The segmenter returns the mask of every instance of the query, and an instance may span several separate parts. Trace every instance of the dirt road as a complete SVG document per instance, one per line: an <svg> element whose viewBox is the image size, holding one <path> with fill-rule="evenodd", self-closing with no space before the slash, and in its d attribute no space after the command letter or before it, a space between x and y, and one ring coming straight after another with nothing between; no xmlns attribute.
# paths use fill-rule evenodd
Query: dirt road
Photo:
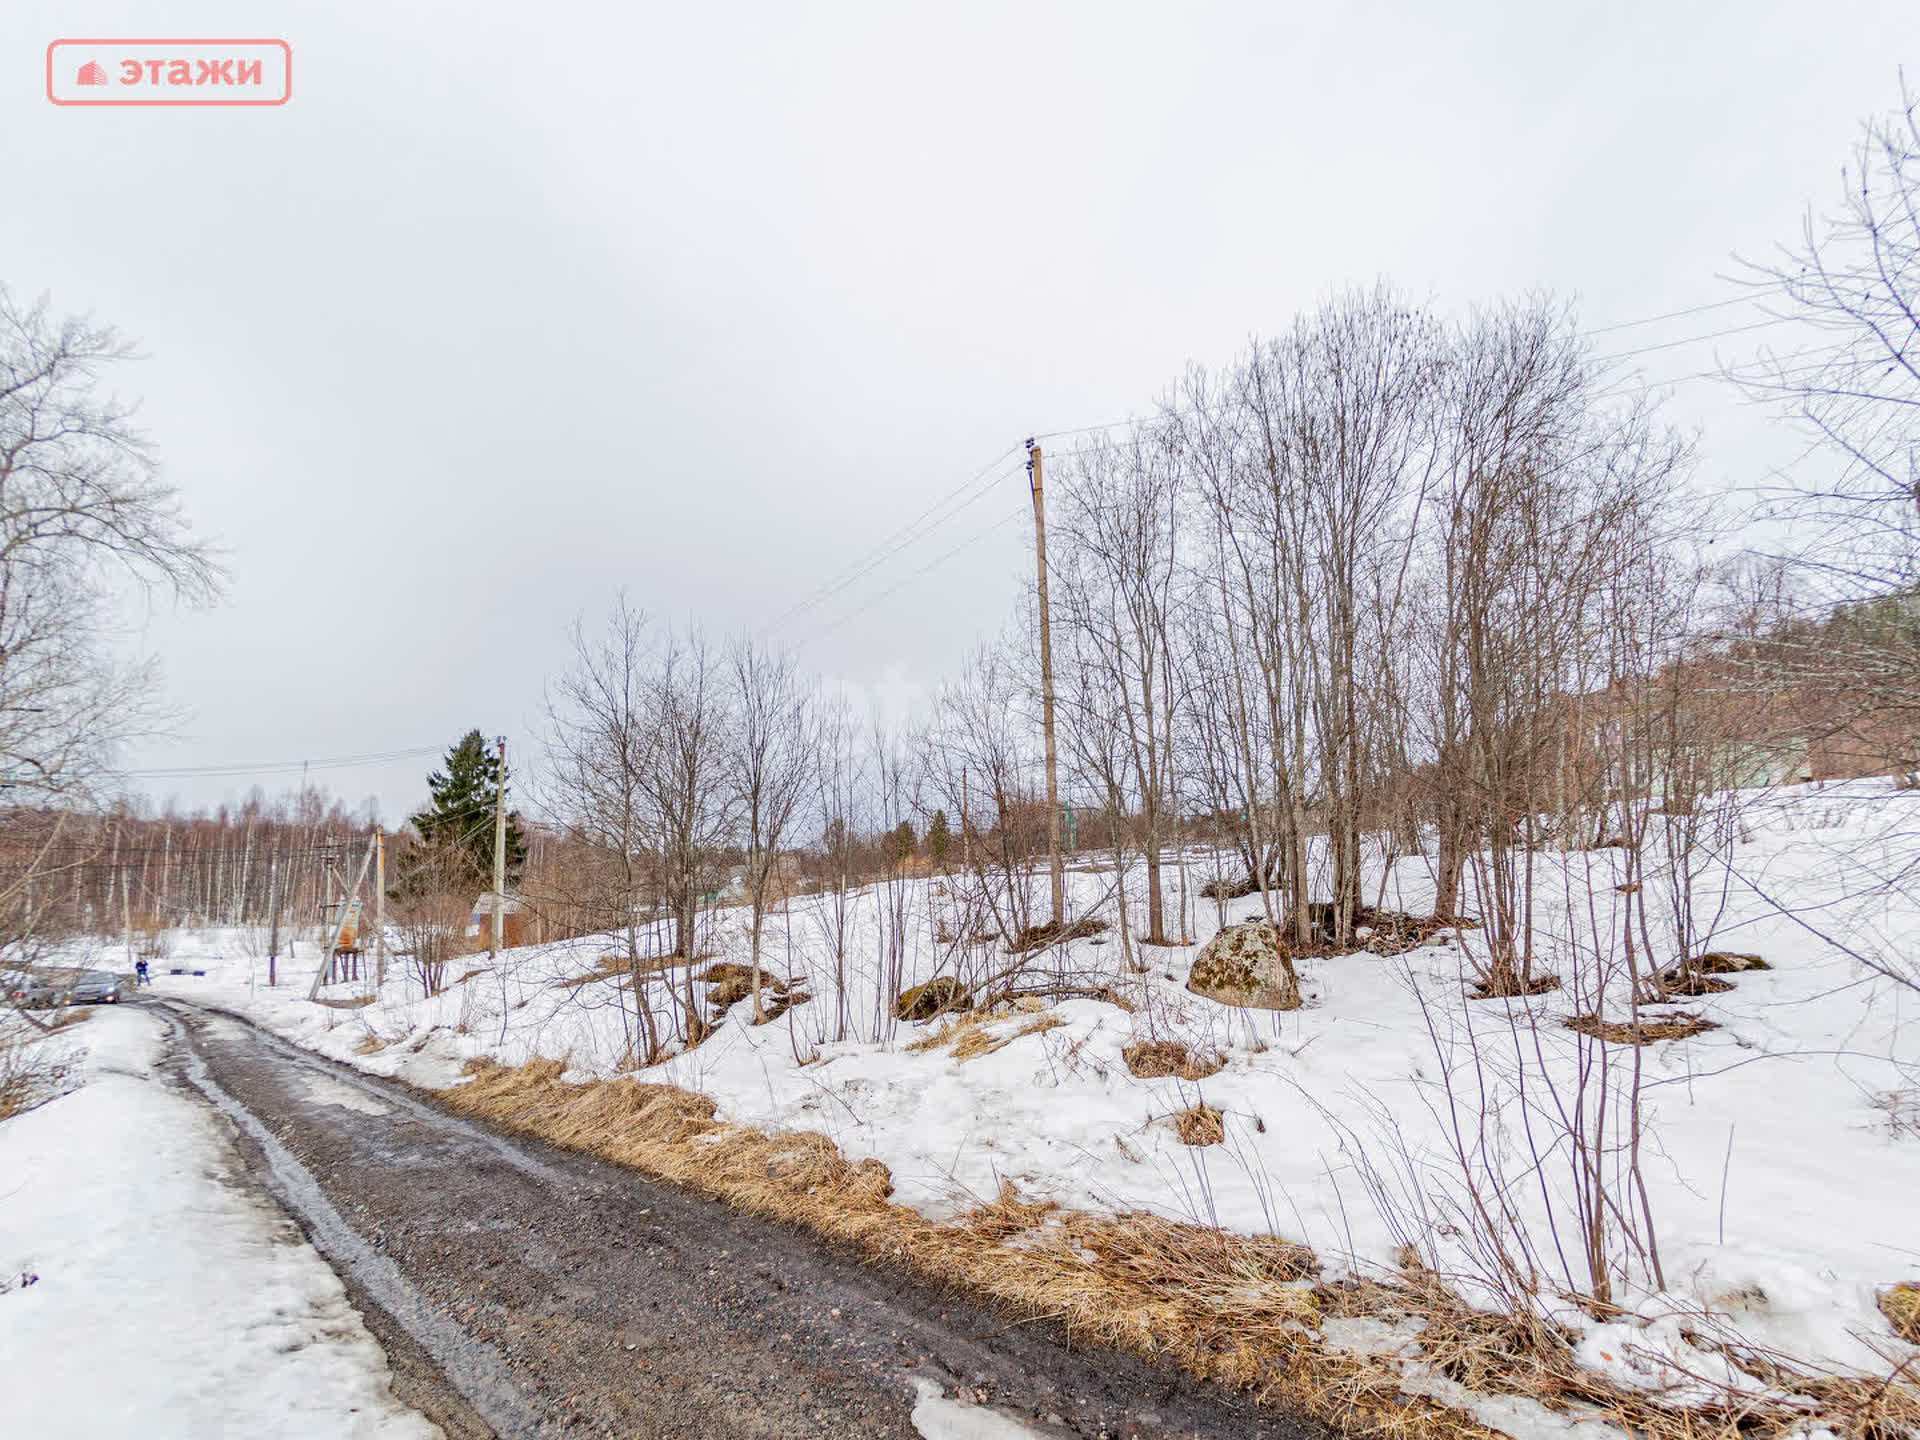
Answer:
<svg viewBox="0 0 1920 1440"><path fill-rule="evenodd" d="M1022 1323L838 1254L806 1237L651 1182L623 1168L495 1133L438 1109L424 1094L339 1067L229 1016L171 1002L152 1002L174 1032L168 1072L227 1116L250 1172L296 1218L337 1270L390 1358L397 1393L456 1437L562 1435L633 1437L1023 1437L1317 1437L1316 1433L1126 1356L1070 1347L1043 1323Z"/></svg>

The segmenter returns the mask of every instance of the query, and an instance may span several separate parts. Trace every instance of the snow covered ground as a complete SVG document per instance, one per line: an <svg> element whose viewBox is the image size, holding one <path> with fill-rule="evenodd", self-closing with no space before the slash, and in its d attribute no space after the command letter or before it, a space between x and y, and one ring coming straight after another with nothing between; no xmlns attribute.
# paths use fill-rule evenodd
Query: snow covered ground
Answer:
<svg viewBox="0 0 1920 1440"><path fill-rule="evenodd" d="M127 1008L103 1007L46 1042L74 1052L76 1089L0 1124L0 1430L19 1436L203 1440L207 1436L430 1437L441 1431L394 1399L383 1353L356 1313L334 1273L278 1209L232 1181L233 1154L209 1111L168 1087L155 1071L163 1031L157 1017Z"/></svg>
<svg viewBox="0 0 1920 1440"><path fill-rule="evenodd" d="M1055 1027L1026 1034L1036 1015L1019 1012L986 1027L1004 1046L962 1060L948 1047L909 1049L932 1028L894 1023L881 1002L883 893L862 892L850 925L843 1040L827 901L809 896L770 923L766 962L815 998L759 1028L742 1002L705 1044L637 1074L712 1094L724 1120L827 1132L851 1158L876 1157L892 1170L897 1199L933 1216L958 1212L1012 1181L1025 1195L1098 1210L1138 1209L1306 1242L1332 1271L1390 1266L1410 1238L1469 1281L1480 1272L1448 1206L1464 1203L1463 1168L1449 1157L1458 1135L1491 1156L1550 1285L1579 1268L1565 1137L1540 1128L1541 1094L1575 1095L1583 1064L1643 1065L1648 1129L1642 1165L1665 1282L1620 1293L1644 1319L1599 1325L1572 1308L1562 1314L1588 1331L1582 1359L1632 1385L1682 1391L1704 1363L1680 1333L1705 1318L1806 1363L1881 1373L1911 1354L1875 1307L1876 1291L1920 1276L1920 1136L1912 1120L1920 1090L1920 998L1853 957L1910 956L1920 945L1920 908L1879 882L1914 850L1920 795L1865 782L1744 797L1727 826L1732 864L1692 877L1704 948L1758 952L1774 968L1732 977L1733 989L1679 1003L1718 1028L1637 1049L1584 1043L1559 1022L1594 1003L1601 973L1619 964L1619 851L1540 852L1539 968L1565 976L1563 988L1514 1002L1468 999L1465 960L1486 942L1472 929L1390 959L1366 953L1301 962L1306 1007L1286 1014L1229 1010L1183 989L1196 946L1139 949L1146 973L1128 972L1112 932L1044 963L1109 972L1132 1008L1079 998L1052 1006ZM482 956L453 963L446 992L427 1000L398 964L373 1005L341 1010L307 1002L311 943L271 991L257 941L227 931L176 934L172 962L206 975L161 975L157 988L235 1008L316 1049L369 1070L444 1087L470 1056L565 1058L576 1077L619 1074L633 1023L613 977L572 985L615 947L606 937L509 952L496 972ZM943 963L941 887L917 880L905 896L904 980L923 980ZM1226 1062L1202 1082L1134 1077L1122 1048L1140 1038L1177 1038ZM1370 879L1390 906L1418 913L1433 903L1427 862L1417 855ZM1168 1117L1200 1100L1225 1112L1225 1142L1200 1149L1181 1143ZM1070 879L1075 910L1109 906L1113 876L1084 856ZM715 958L745 958L741 915L723 911ZM1198 901L1196 940L1217 928L1214 903ZM1130 880L1134 930L1143 930L1138 873ZM1231 903L1229 921L1258 910L1257 898Z"/></svg>

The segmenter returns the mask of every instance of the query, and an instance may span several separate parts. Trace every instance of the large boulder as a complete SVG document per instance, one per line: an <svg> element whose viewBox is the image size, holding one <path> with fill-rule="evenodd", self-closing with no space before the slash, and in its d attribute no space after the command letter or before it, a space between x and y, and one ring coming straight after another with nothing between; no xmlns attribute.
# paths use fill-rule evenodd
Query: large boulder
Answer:
<svg viewBox="0 0 1920 1440"><path fill-rule="evenodd" d="M1265 920L1222 928L1200 951L1193 964L1186 986L1190 991L1217 1002L1242 1008L1289 1010L1301 1007L1298 985L1289 965L1289 951L1278 930Z"/></svg>
<svg viewBox="0 0 1920 1440"><path fill-rule="evenodd" d="M926 1021L948 1012L970 1010L973 1004L972 996L965 986L953 977L939 976L925 983L902 992L895 1003L895 1016L902 1021Z"/></svg>

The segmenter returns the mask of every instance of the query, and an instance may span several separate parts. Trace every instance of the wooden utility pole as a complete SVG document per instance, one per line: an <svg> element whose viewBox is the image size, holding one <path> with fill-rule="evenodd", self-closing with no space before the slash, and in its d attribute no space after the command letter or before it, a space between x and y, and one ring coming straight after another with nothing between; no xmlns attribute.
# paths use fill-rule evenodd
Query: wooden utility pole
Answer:
<svg viewBox="0 0 1920 1440"><path fill-rule="evenodd" d="M1041 448L1031 437L1027 442L1029 455L1028 466L1034 510L1037 564L1040 656L1042 686L1046 795L1049 818L1049 845L1051 884L1052 922L1056 928L1064 922L1064 884L1061 847L1061 817L1058 800L1054 710L1055 698L1050 645L1050 625L1044 519L1042 456Z"/></svg>
<svg viewBox="0 0 1920 1440"><path fill-rule="evenodd" d="M506 790L506 737L498 738L498 765L494 835L490 960L496 961L503 944L505 865L505 816L504 801Z"/></svg>
<svg viewBox="0 0 1920 1440"><path fill-rule="evenodd" d="M356 907L375 855L375 844L371 841L350 890L343 889L339 916L332 928L321 966L317 969L309 991L308 999L315 999L323 983L331 983L336 953L349 923L358 923L359 913ZM333 875L329 866L329 889L331 895Z"/></svg>
<svg viewBox="0 0 1920 1440"><path fill-rule="evenodd" d="M385 945L384 928L385 864L384 829L375 826L375 887L374 894L375 916L374 924L376 957L375 980L376 993L384 986L387 955Z"/></svg>
<svg viewBox="0 0 1920 1440"><path fill-rule="evenodd" d="M280 895L277 879L278 856L276 847L276 853L271 857L269 886L270 892L269 987L273 988L277 982L277 954L279 939Z"/></svg>

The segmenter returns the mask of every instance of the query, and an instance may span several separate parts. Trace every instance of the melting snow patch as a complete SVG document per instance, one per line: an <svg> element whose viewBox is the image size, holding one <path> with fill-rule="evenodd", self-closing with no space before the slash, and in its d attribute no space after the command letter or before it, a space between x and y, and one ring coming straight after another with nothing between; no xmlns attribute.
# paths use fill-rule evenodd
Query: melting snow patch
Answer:
<svg viewBox="0 0 1920 1440"><path fill-rule="evenodd" d="M921 1378L918 1382L919 1398L911 1413L911 1420L921 1435L929 1440L1047 1440L1046 1435L987 1407L966 1404L945 1397L943 1389L932 1381Z"/></svg>
<svg viewBox="0 0 1920 1440"><path fill-rule="evenodd" d="M350 1084L329 1076L309 1072L302 1076L303 1087L309 1097L319 1103L338 1107L369 1115L385 1115L393 1113L393 1107L379 1100Z"/></svg>

